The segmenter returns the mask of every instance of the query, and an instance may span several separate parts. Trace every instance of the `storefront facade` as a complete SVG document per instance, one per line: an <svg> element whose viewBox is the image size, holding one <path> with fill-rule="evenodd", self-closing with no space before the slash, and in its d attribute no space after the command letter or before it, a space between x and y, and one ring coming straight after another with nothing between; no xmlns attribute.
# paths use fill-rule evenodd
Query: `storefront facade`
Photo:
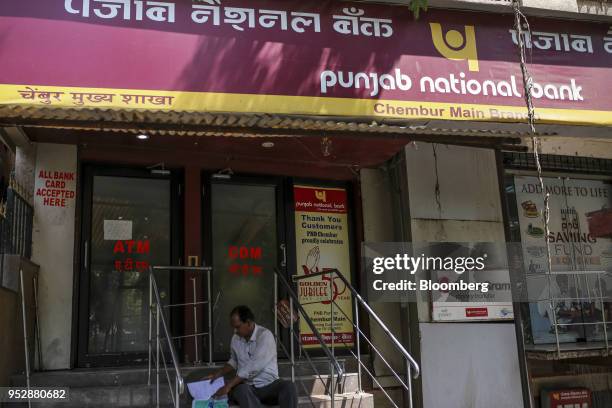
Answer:
<svg viewBox="0 0 612 408"><path fill-rule="evenodd" d="M204 307L173 311L173 332L191 335L212 326L212 357L217 362L227 357L230 328L225 321L230 309L241 302L252 306L261 323L273 328L275 303L281 295L272 268L288 277L338 267L360 291L365 280L361 270L360 249L362 241L526 242L531 214L516 206L530 201L540 208L536 197L514 197L510 191L534 180L534 165L513 166L511 150L528 156L522 79L511 15L432 10L416 21L407 8L356 3L217 2L11 1L0 7L0 27L6 27L5 45L0 48L0 125L23 133L28 141L18 144L17 179L32 195L34 217L32 261L40 265L41 367L46 370L137 365L146 360L148 314L146 272L151 265L211 265L212 277L194 273L159 275L163 296L174 304L204 298L210 289L214 310L210 322ZM472 407L501 395L511 407L530 393L524 344L552 344L548 328L526 334L513 323L517 316L535 326L536 307L439 322L428 300L414 305L374 305L425 367L416 398L426 408L464 399ZM605 138L610 136L612 98L605 88L612 64L612 38L606 24L540 19L532 21L533 32L523 35L530 51L529 69L535 80L536 131L551 138L543 153L558 153L555 136L573 146L570 155L611 159ZM584 166L560 175L590 180L574 187L600 194L584 208L589 214L610 205L610 184L605 162L592 178ZM331 340L323 287L305 282L295 287L327 340ZM180 354L184 362L204 361L209 351L205 338L179 342ZM333 342L355 347L352 325L339 321ZM476 359L475 353L483 353L461 386L452 373ZM599 261L610 251L609 233L596 235ZM333 297L350 308L351 296L335 282ZM378 360L373 360L379 378L393 384ZM490 349L475 348L473 341L489 335ZM313 339L306 327L301 327L301 342L307 346ZM447 338L455 338L464 354L455 353ZM582 338L602 342L601 332L591 339L582 326ZM547 177L560 177L549 166ZM578 136L598 138L584 143ZM439 387L455 391L440 394Z"/></svg>

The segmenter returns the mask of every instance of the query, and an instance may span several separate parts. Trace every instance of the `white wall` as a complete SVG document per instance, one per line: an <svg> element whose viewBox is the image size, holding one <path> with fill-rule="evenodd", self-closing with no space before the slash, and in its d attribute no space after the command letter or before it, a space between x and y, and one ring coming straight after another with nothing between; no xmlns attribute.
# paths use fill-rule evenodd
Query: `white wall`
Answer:
<svg viewBox="0 0 612 408"><path fill-rule="evenodd" d="M364 236L365 242L394 242L394 235L392 201L388 179L384 171L377 169L362 169L360 173ZM395 357L395 348L377 324L371 321L370 326L372 342L385 354L385 359L393 365L396 371L402 372L403 368L402 360ZM372 303L371 306L396 336L401 337L401 323L407 324L407 322L402 322L400 316L400 305L395 303ZM380 382L385 384L395 379L389 378L380 378L380 376L390 376L391 372L388 368L379 358L374 357L374 368Z"/></svg>
<svg viewBox="0 0 612 408"><path fill-rule="evenodd" d="M467 242L471 241L504 242L504 228L495 157L493 150L419 143L416 149L412 146L406 146L406 155L412 235L412 241L444 241ZM425 298L418 304L421 355L423 403L424 408L497 408L522 406L522 395L517 347L513 323L431 323L429 299Z"/></svg>
<svg viewBox="0 0 612 408"><path fill-rule="evenodd" d="M411 144L406 147L406 153L410 202L410 213L413 220L448 220L494 222L493 228L503 231L503 227L494 151L487 149L482 149L425 143L418 143L415 149ZM436 199L436 181L439 185L439 207Z"/></svg>
<svg viewBox="0 0 612 408"><path fill-rule="evenodd" d="M583 138L551 137L542 137L540 140L542 153L547 154L590 157L608 159L612 159L612 141L608 140ZM531 139L527 139L522 140L522 145L527 146L530 152L534 151ZM612 8L612 3L610 7Z"/></svg>
<svg viewBox="0 0 612 408"><path fill-rule="evenodd" d="M405 148L408 178L408 190L411 220L412 242L443 242L448 241L463 242L470 241L493 242L504 242L504 230L498 186L495 156L493 150L424 143L419 143L415 146L409 145ZM427 322L431 320L428 298L418 306L419 321ZM440 192L436 195L436 184Z"/></svg>
<svg viewBox="0 0 612 408"><path fill-rule="evenodd" d="M606 16L612 16L612 5L600 0L521 0L522 12L528 16L541 16L549 18L567 18L581 20L598 20L605 21ZM498 13L512 13L512 0L429 0L428 3L431 8L454 8L481 11L488 11ZM409 0L388 0L387 3L409 3Z"/></svg>
<svg viewBox="0 0 612 408"><path fill-rule="evenodd" d="M514 408L522 406L522 395L518 359L516 353L516 339L513 324L479 324L475 323L465 324L460 323L448 324L426 323L421 325L422 347L421 351L423 364L423 403L426 408Z"/></svg>
<svg viewBox="0 0 612 408"><path fill-rule="evenodd" d="M41 171L50 172L72 172L76 180L66 182L66 190L76 191L77 155L77 147L73 145L45 144L37 144L34 195L33 261L40 265L39 280L39 305L41 341L44 369L49 370L70 368L72 303L73 299L73 266L75 227L75 199L66 199L65 207L51 206L42 201L45 198L36 194L39 189L44 189L47 179L41 177Z"/></svg>

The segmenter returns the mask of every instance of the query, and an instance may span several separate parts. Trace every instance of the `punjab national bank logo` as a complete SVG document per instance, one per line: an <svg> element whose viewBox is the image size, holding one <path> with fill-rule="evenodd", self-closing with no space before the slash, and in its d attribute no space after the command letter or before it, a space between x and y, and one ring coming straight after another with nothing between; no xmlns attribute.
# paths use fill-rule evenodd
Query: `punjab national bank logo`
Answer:
<svg viewBox="0 0 612 408"><path fill-rule="evenodd" d="M430 23L433 43L437 51L443 56L448 59L458 61L468 60L468 67L470 71L479 71L479 65L478 60L474 26L466 25L463 33L456 30L449 30L444 34L440 23Z"/></svg>
<svg viewBox="0 0 612 408"><path fill-rule="evenodd" d="M317 200L324 202L326 202L326 191L323 191L315 190L315 196Z"/></svg>

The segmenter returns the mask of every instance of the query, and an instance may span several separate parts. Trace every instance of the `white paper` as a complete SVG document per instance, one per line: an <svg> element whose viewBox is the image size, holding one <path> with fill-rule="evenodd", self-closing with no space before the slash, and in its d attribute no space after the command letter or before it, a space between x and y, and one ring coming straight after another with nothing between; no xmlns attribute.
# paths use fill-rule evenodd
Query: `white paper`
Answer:
<svg viewBox="0 0 612 408"><path fill-rule="evenodd" d="M115 241L120 240L132 240L132 220L104 220L104 240L111 240Z"/></svg>
<svg viewBox="0 0 612 408"><path fill-rule="evenodd" d="M218 378L212 382L209 380L200 381L187 384L190 393L194 400L209 400L215 393L218 390L225 385L223 378Z"/></svg>

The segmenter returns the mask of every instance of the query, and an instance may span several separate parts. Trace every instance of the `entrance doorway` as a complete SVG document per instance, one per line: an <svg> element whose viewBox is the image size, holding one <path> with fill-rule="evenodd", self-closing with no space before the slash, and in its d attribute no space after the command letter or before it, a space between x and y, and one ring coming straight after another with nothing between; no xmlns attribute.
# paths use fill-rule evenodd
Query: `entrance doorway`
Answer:
<svg viewBox="0 0 612 408"><path fill-rule="evenodd" d="M247 305L253 310L258 324L262 325L274 332L276 326L274 310L277 290L274 267L285 273L286 257L284 226L284 208L283 189L279 180L238 177L227 179L217 179L213 177L208 184L209 198L207 202L210 207L210 223L208 245L209 262L213 267L212 294L214 311L212 326L214 359L227 359L233 331L229 324L229 315L233 307L240 305Z"/></svg>
<svg viewBox="0 0 612 408"><path fill-rule="evenodd" d="M77 365L83 367L134 364L146 361L148 345L148 265L169 265L178 259L180 236L178 229L178 175L165 171L153 173L147 170L109 168L94 166L85 166L83 173L83 214L79 287ZM167 303L179 298L180 276L171 275L167 272L155 272L162 299ZM170 319L176 324L179 319Z"/></svg>

